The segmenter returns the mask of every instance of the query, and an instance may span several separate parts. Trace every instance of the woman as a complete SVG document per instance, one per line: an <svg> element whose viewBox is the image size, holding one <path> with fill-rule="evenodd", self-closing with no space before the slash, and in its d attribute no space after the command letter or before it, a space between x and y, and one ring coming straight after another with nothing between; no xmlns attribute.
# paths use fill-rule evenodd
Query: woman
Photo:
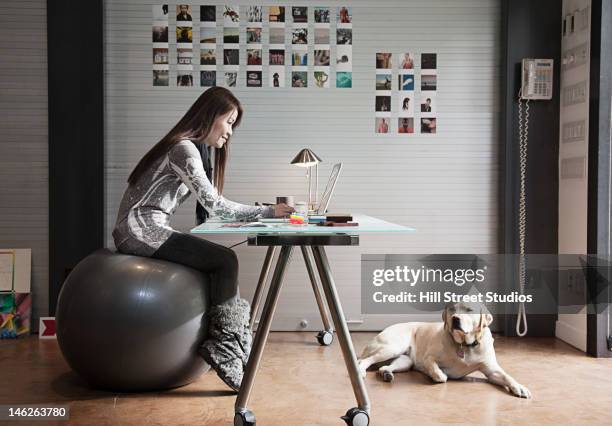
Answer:
<svg viewBox="0 0 612 426"><path fill-rule="evenodd" d="M243 112L241 105L228 89L213 87L202 94L174 127L141 159L128 178L128 187L121 202L113 235L116 246L120 252L162 259L187 265L210 275L211 282L208 338L199 349L200 353L228 386L237 391L240 386L253 339L249 330L249 303L238 296L238 261L234 251L218 244L173 230L169 225L172 214L193 193L209 214L230 220L252 220L258 217L282 217L294 210L283 203L267 207L244 205L227 200L222 195L229 143L234 128L239 125ZM206 175L197 145L204 144L215 149L213 185Z"/></svg>

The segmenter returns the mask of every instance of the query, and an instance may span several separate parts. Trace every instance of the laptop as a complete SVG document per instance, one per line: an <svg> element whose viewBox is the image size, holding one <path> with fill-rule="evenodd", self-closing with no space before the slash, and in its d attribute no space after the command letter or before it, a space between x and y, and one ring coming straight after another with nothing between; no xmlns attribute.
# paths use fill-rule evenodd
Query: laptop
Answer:
<svg viewBox="0 0 612 426"><path fill-rule="evenodd" d="M334 165L320 202L317 208L314 212L315 215L324 215L327 211L330 202L339 176L342 168L342 163L338 163Z"/></svg>

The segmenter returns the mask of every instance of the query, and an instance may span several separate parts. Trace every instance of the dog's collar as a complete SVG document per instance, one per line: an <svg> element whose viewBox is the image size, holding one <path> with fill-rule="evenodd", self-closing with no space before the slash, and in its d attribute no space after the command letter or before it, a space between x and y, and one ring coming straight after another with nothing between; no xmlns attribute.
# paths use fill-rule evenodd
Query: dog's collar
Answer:
<svg viewBox="0 0 612 426"><path fill-rule="evenodd" d="M465 354L464 347L470 349L471 349L479 345L479 341L480 340L476 339L470 344L458 344L459 346L456 352L458 357L463 358L465 357Z"/></svg>
<svg viewBox="0 0 612 426"><path fill-rule="evenodd" d="M479 345L479 340L475 339L474 342L468 345L466 344L462 344L459 346L465 346L469 348L471 348L475 347Z"/></svg>

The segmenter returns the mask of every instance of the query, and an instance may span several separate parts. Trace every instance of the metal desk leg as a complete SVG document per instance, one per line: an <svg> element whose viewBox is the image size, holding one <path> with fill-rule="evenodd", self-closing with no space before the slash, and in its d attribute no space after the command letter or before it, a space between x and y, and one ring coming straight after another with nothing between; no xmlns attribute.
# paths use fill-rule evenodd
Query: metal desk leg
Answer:
<svg viewBox="0 0 612 426"><path fill-rule="evenodd" d="M257 332L255 335L253 345L244 374L242 384L235 403L235 410L234 425L248 425L255 424L255 419L253 413L248 411L247 407L254 381L260 362L269 332L280 292L285 271L291 257L293 246L282 246L277 262L263 309Z"/></svg>
<svg viewBox="0 0 612 426"><path fill-rule="evenodd" d="M320 275L321 281L337 332L340 345L356 399L358 404L358 408L354 408L349 410L344 418L349 424L368 424L369 420L370 403L364 381L359 373L356 356L344 315L331 272L326 254L323 246L314 246L313 250L315 262Z"/></svg>
<svg viewBox="0 0 612 426"><path fill-rule="evenodd" d="M276 250L276 246L269 246L267 251L263 265L260 274L258 283L255 292L251 306L251 311L250 322L249 327L252 332L255 323L264 289L265 289L266 284L272 260L274 257Z"/></svg>
<svg viewBox="0 0 612 426"><path fill-rule="evenodd" d="M318 342L323 346L327 346L331 344L333 340L333 329L331 326L326 307L323 300L312 264L309 252L307 246L300 246L306 267L311 283L320 314L323 323L324 329L318 333L317 338Z"/></svg>

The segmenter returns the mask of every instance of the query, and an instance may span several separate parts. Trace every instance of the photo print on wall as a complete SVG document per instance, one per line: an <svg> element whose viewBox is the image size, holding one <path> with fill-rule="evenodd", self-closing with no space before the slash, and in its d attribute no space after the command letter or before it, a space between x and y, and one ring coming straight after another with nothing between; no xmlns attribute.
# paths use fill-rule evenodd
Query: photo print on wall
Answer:
<svg viewBox="0 0 612 426"><path fill-rule="evenodd" d="M203 44L216 44L216 28L212 27L201 27L200 30L200 43Z"/></svg>
<svg viewBox="0 0 612 426"><path fill-rule="evenodd" d="M414 118L412 117L399 117L398 120L398 133L401 134L413 134L414 132Z"/></svg>
<svg viewBox="0 0 612 426"><path fill-rule="evenodd" d="M176 29L176 37L177 43L182 43L191 44L193 40L193 36L192 27L190 26L177 26Z"/></svg>
<svg viewBox="0 0 612 426"><path fill-rule="evenodd" d="M262 28L258 28L254 27L251 28L247 27L246 32L246 43L249 44L257 44L261 43Z"/></svg>
<svg viewBox="0 0 612 426"><path fill-rule="evenodd" d="M247 70L246 73L246 77L247 87L262 87L262 71L251 70Z"/></svg>
<svg viewBox="0 0 612 426"><path fill-rule="evenodd" d="M336 61L336 71L343 71L348 72L352 71L352 46L336 46L336 53L337 56Z"/></svg>
<svg viewBox="0 0 612 426"><path fill-rule="evenodd" d="M153 70L153 86L169 86L169 70Z"/></svg>
<svg viewBox="0 0 612 426"><path fill-rule="evenodd" d="M168 26L166 25L154 25L160 23L156 21L153 26L152 35L152 41L155 43L168 43Z"/></svg>
<svg viewBox="0 0 612 426"><path fill-rule="evenodd" d="M236 87L237 83L237 73L235 72L225 72L224 75L225 83L226 87Z"/></svg>
<svg viewBox="0 0 612 426"><path fill-rule="evenodd" d="M412 74L401 74L399 75L398 76L398 89L401 91L414 91L414 75Z"/></svg>
<svg viewBox="0 0 612 426"><path fill-rule="evenodd" d="M153 48L153 64L159 65L164 64L168 65L168 59L169 61L168 54L168 48Z"/></svg>
<svg viewBox="0 0 612 426"><path fill-rule="evenodd" d="M424 134L435 134L436 132L436 118L431 117L433 118L421 118L421 133Z"/></svg>
<svg viewBox="0 0 612 426"><path fill-rule="evenodd" d="M200 8L200 22L214 23L213 27L214 26L216 26L216 6L212 5L201 5Z"/></svg>
<svg viewBox="0 0 612 426"><path fill-rule="evenodd" d="M390 91L392 87L391 83L392 75L389 73L379 73L381 74L376 74L376 90L386 90Z"/></svg>
<svg viewBox="0 0 612 426"><path fill-rule="evenodd" d="M276 45L274 44L283 45L285 44L285 28L283 27L271 27L269 30L269 44Z"/></svg>
<svg viewBox="0 0 612 426"><path fill-rule="evenodd" d="M153 14L153 21L163 21L167 22L168 21L169 13L168 4L165 4L161 5L154 5L152 6Z"/></svg>
<svg viewBox="0 0 612 426"><path fill-rule="evenodd" d="M384 117L377 117L375 120L375 133L384 134L388 134L389 132L389 126L390 118Z"/></svg>
<svg viewBox="0 0 612 426"><path fill-rule="evenodd" d="M180 22L190 22L193 20L192 17L192 9L190 5L184 4L179 4L177 5L176 6L176 19L177 23Z"/></svg>
<svg viewBox="0 0 612 426"><path fill-rule="evenodd" d="M308 21L308 8L306 7L292 7L292 14L293 22L296 23L307 23Z"/></svg>
<svg viewBox="0 0 612 426"><path fill-rule="evenodd" d="M307 73L306 71L293 71L292 74L292 87L300 87L298 88L306 87L308 86Z"/></svg>
<svg viewBox="0 0 612 426"><path fill-rule="evenodd" d="M252 23L261 23L263 18L263 10L262 6L248 6L247 9L247 22Z"/></svg>
<svg viewBox="0 0 612 426"><path fill-rule="evenodd" d="M414 116L414 94L407 94L401 93L398 99L399 101L398 115L402 117L410 117Z"/></svg>
<svg viewBox="0 0 612 426"><path fill-rule="evenodd" d="M314 41L315 45L329 45L330 43L330 32L329 27L321 28L319 28L315 27L314 32Z"/></svg>
<svg viewBox="0 0 612 426"><path fill-rule="evenodd" d="M285 66L270 66L268 74L269 74L269 83L270 87L280 88L281 87L285 87Z"/></svg>
<svg viewBox="0 0 612 426"><path fill-rule="evenodd" d="M284 23L285 21L285 7L283 6L270 6L269 9L269 22L272 23Z"/></svg>
<svg viewBox="0 0 612 426"><path fill-rule="evenodd" d="M343 24L351 24L352 22L352 8L343 6L338 8L337 13L337 25L338 23L340 27Z"/></svg>
<svg viewBox="0 0 612 426"><path fill-rule="evenodd" d="M177 86L182 87L192 87L193 85L193 79L192 72L190 71L184 71L178 70L177 73Z"/></svg>
<svg viewBox="0 0 612 426"><path fill-rule="evenodd" d="M239 7L235 5L225 5L223 8L223 20L224 18L223 25L225 27L238 27L240 22Z"/></svg>
<svg viewBox="0 0 612 426"><path fill-rule="evenodd" d="M328 88L330 87L329 80L329 71L321 70L315 70L314 73L315 86L318 88Z"/></svg>
<svg viewBox="0 0 612 426"><path fill-rule="evenodd" d="M285 63L285 50L277 49L273 50L270 50L269 53L269 65L284 65Z"/></svg>
<svg viewBox="0 0 612 426"><path fill-rule="evenodd" d="M247 49L247 65L262 65L262 50L260 49Z"/></svg>
<svg viewBox="0 0 612 426"><path fill-rule="evenodd" d="M429 114L435 114L436 110L435 98L435 94L422 94L421 97L420 107L420 111L422 116L432 116Z"/></svg>
<svg viewBox="0 0 612 426"><path fill-rule="evenodd" d="M336 75L336 87L339 88L351 88L352 86L352 72L337 72Z"/></svg>
<svg viewBox="0 0 612 426"><path fill-rule="evenodd" d="M201 71L200 74L200 85L203 87L211 87L216 85L216 71Z"/></svg>
<svg viewBox="0 0 612 426"><path fill-rule="evenodd" d="M330 22L330 8L328 7L315 7L314 10L314 21L317 25L317 23L322 24L329 24Z"/></svg>

